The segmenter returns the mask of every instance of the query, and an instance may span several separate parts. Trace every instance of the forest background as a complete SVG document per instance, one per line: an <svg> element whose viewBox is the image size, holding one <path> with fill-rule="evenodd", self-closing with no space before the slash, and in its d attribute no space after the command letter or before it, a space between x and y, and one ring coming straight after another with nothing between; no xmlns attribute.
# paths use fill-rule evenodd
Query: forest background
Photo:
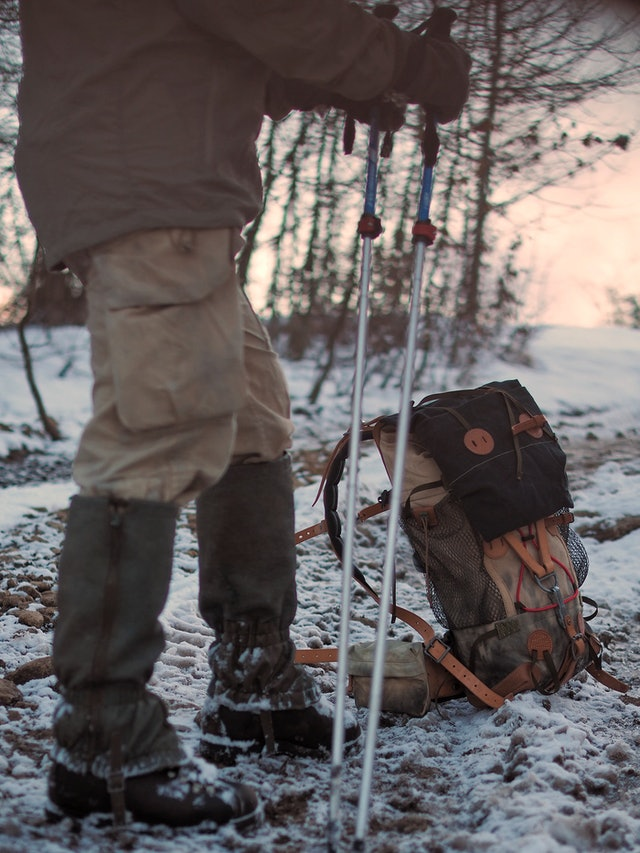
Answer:
<svg viewBox="0 0 640 853"><path fill-rule="evenodd" d="M524 358L530 328L539 322L615 323L640 326L640 257L633 229L640 210L637 188L640 164L640 9L627 0L459 0L454 35L474 57L470 99L458 121L440 128L441 149L431 214L439 236L428 254L418 377L435 361L460 367L460 379L482 350L502 348L508 358ZM353 331L359 290L361 246L356 226L362 212L367 129L359 124L353 155L343 154L343 113L328 110L293 114L279 124L266 120L258 143L264 183L264 207L245 231L246 244L237 261L240 277L282 351L290 358L301 357L320 342L318 369L308 393L313 402L333 366L337 349ZM13 169L13 150L18 128L15 100L21 65L17 0L0 0L0 289L9 304L1 315L4 323L24 324L26 318L47 324L84 322L84 301L80 285L69 276L48 274L23 208ZM385 230L374 243L370 333L370 350L385 356L402 344L413 255L411 231L420 183L423 112L411 106L389 157L381 162L377 208ZM401 0L396 22L406 30L418 26L434 9L428 0ZM566 288L568 264L581 290ZM579 263L585 275L574 275Z"/></svg>
<svg viewBox="0 0 640 853"><path fill-rule="evenodd" d="M637 593L638 362L638 331L593 329L583 338L568 328L591 297L586 280L561 271L580 262L598 294L598 319L640 328L637 224L640 141L640 32L637 3L590 0L456 0L456 35L474 57L471 98L460 120L442 128L433 210L440 237L428 254L418 375L445 382L510 378L514 360L532 360L517 370L558 425L569 452L580 522L594 558L590 581L601 602L599 631L617 675L635 682L627 704L580 678L557 698L525 695L492 718L468 706L404 725L383 726L372 810L371 850L567 851L640 850L637 675L640 621ZM265 210L247 229L239 271L284 355L297 423L295 453L297 521L301 527L319 520L312 503L325 458L348 415L351 342L358 292L361 245L355 230L362 208L366 129L359 127L353 155L342 154L342 114L295 114L276 126L267 121L259 142L265 189ZM29 334L46 397L54 400L61 428L38 407L50 442L28 424L30 407L17 376L12 328L0 334L2 512L1 592L44 579L55 589L60 542L71 483L71 458L90 405L90 373L85 329L33 330ZM3 323L17 327L28 369L27 324L82 324L85 309L82 291L69 275L48 275L21 203L12 165L17 126L15 95L21 67L16 0L0 0L0 283L9 299ZM385 376L398 376L412 254L410 235L419 181L422 113L412 108L381 171L379 210L385 229L375 244L371 311L372 416L390 400ZM82 837L66 823L53 829L42 817L51 713L57 697L52 678L33 678L2 718L0 846L13 851L113 850L111 837L90 826ZM329 775L325 766L265 766L252 760L233 770L268 799L267 821L258 838L215 837L211 850L323 850ZM195 715L207 677L206 637L195 609L197 568L192 519L185 515L180 528L172 599L166 615L168 643L156 679L192 744L198 742ZM302 645L323 644L337 634L338 570L325 542L304 543L296 640ZM3 674L50 651L51 610L42 629L27 629L11 610L2 614ZM587 213L602 221L601 239L580 233L571 253L563 245L569 226ZM134 837L140 850L175 851L176 837L145 828ZM418 612L425 606L423 584L414 572L401 577L402 600ZM409 29L434 8L424 0L404 0L398 22ZM374 567L384 549L384 533L367 534L361 564ZM371 602L356 629L363 640L378 616ZM202 850L202 835L182 832L180 850ZM369 502L379 493L379 471L361 483ZM474 365L488 349L507 360ZM532 327L556 317L556 327L531 336ZM334 691L332 675L321 673L325 692ZM355 783L350 782L345 808L355 804ZM355 759L348 778L359 779Z"/></svg>

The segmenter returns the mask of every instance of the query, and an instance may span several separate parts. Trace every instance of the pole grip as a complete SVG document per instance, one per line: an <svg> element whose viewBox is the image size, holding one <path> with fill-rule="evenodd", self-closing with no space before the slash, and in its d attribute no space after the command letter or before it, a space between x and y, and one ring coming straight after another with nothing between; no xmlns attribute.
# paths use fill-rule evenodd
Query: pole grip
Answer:
<svg viewBox="0 0 640 853"><path fill-rule="evenodd" d="M433 12L425 24L426 34L433 37L449 38L451 33L451 29L458 16L453 9L445 7L438 7Z"/></svg>

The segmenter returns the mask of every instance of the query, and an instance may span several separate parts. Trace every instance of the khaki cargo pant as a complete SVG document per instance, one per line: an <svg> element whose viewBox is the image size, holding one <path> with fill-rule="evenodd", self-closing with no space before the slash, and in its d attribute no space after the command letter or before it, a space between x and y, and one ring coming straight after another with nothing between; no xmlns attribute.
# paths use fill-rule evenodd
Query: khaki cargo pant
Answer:
<svg viewBox="0 0 640 853"><path fill-rule="evenodd" d="M279 458L291 443L290 403L283 373L266 333L236 280L234 257L242 242L235 229L160 229L133 233L114 241L74 254L67 262L86 286L93 376L93 414L82 435L73 473L83 495L146 499L184 504L220 479L230 463L271 461Z"/></svg>

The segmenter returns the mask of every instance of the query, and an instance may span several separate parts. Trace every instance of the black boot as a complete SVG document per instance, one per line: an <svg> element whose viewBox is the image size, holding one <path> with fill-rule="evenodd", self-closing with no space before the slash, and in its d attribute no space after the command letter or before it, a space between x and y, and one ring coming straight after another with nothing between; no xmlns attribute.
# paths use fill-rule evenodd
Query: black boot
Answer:
<svg viewBox="0 0 640 853"><path fill-rule="evenodd" d="M197 768L193 766L166 769L136 777L127 777L121 794L123 811L130 813L134 820L154 824L160 823L175 827L195 825L207 821L220 825L230 823L242 828L255 823L259 814L258 800L254 791L247 786L224 783L215 780L206 782ZM91 814L113 814L114 789L107 781L89 774L74 773L61 764L54 764L49 779L49 817L54 819L60 816L83 818Z"/></svg>
<svg viewBox="0 0 640 853"><path fill-rule="evenodd" d="M200 554L200 608L204 618L217 634L209 653L212 677L201 719L201 753L208 759L225 759L243 749L300 754L326 754L331 748L334 712L305 668L294 663L295 649L288 632L296 611L294 517L291 471L288 456L275 462L233 465L218 484L204 492L197 501L197 525ZM345 746L354 745L361 731L353 715L346 715Z"/></svg>
<svg viewBox="0 0 640 853"><path fill-rule="evenodd" d="M143 821L186 825L211 820L219 823L254 816L258 805L255 795L245 787L216 785L200 778L195 765L189 765L161 700L145 688L163 646L163 634L158 619L166 601L171 573L177 509L172 505L149 501L114 502L106 498L75 497L71 504L64 546L60 562L59 615L54 635L53 658L63 697L54 715L54 762L48 786L52 812L78 816L112 810L117 822L122 822L127 810Z"/></svg>

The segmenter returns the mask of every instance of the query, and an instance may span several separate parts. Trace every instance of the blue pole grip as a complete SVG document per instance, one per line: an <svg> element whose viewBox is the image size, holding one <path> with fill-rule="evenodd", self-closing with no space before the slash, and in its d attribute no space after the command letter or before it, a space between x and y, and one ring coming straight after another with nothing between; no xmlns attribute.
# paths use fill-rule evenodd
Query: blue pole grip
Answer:
<svg viewBox="0 0 640 853"><path fill-rule="evenodd" d="M434 167L425 165L423 171L422 181L417 214L417 221L423 222L429 219L430 213L430 207L432 196L433 181L434 175Z"/></svg>
<svg viewBox="0 0 640 853"><path fill-rule="evenodd" d="M365 191L365 196L364 213L367 215L375 215L376 206L377 184L378 157L379 147L379 130L377 116L374 114L371 121L368 147L367 158L367 169Z"/></svg>

